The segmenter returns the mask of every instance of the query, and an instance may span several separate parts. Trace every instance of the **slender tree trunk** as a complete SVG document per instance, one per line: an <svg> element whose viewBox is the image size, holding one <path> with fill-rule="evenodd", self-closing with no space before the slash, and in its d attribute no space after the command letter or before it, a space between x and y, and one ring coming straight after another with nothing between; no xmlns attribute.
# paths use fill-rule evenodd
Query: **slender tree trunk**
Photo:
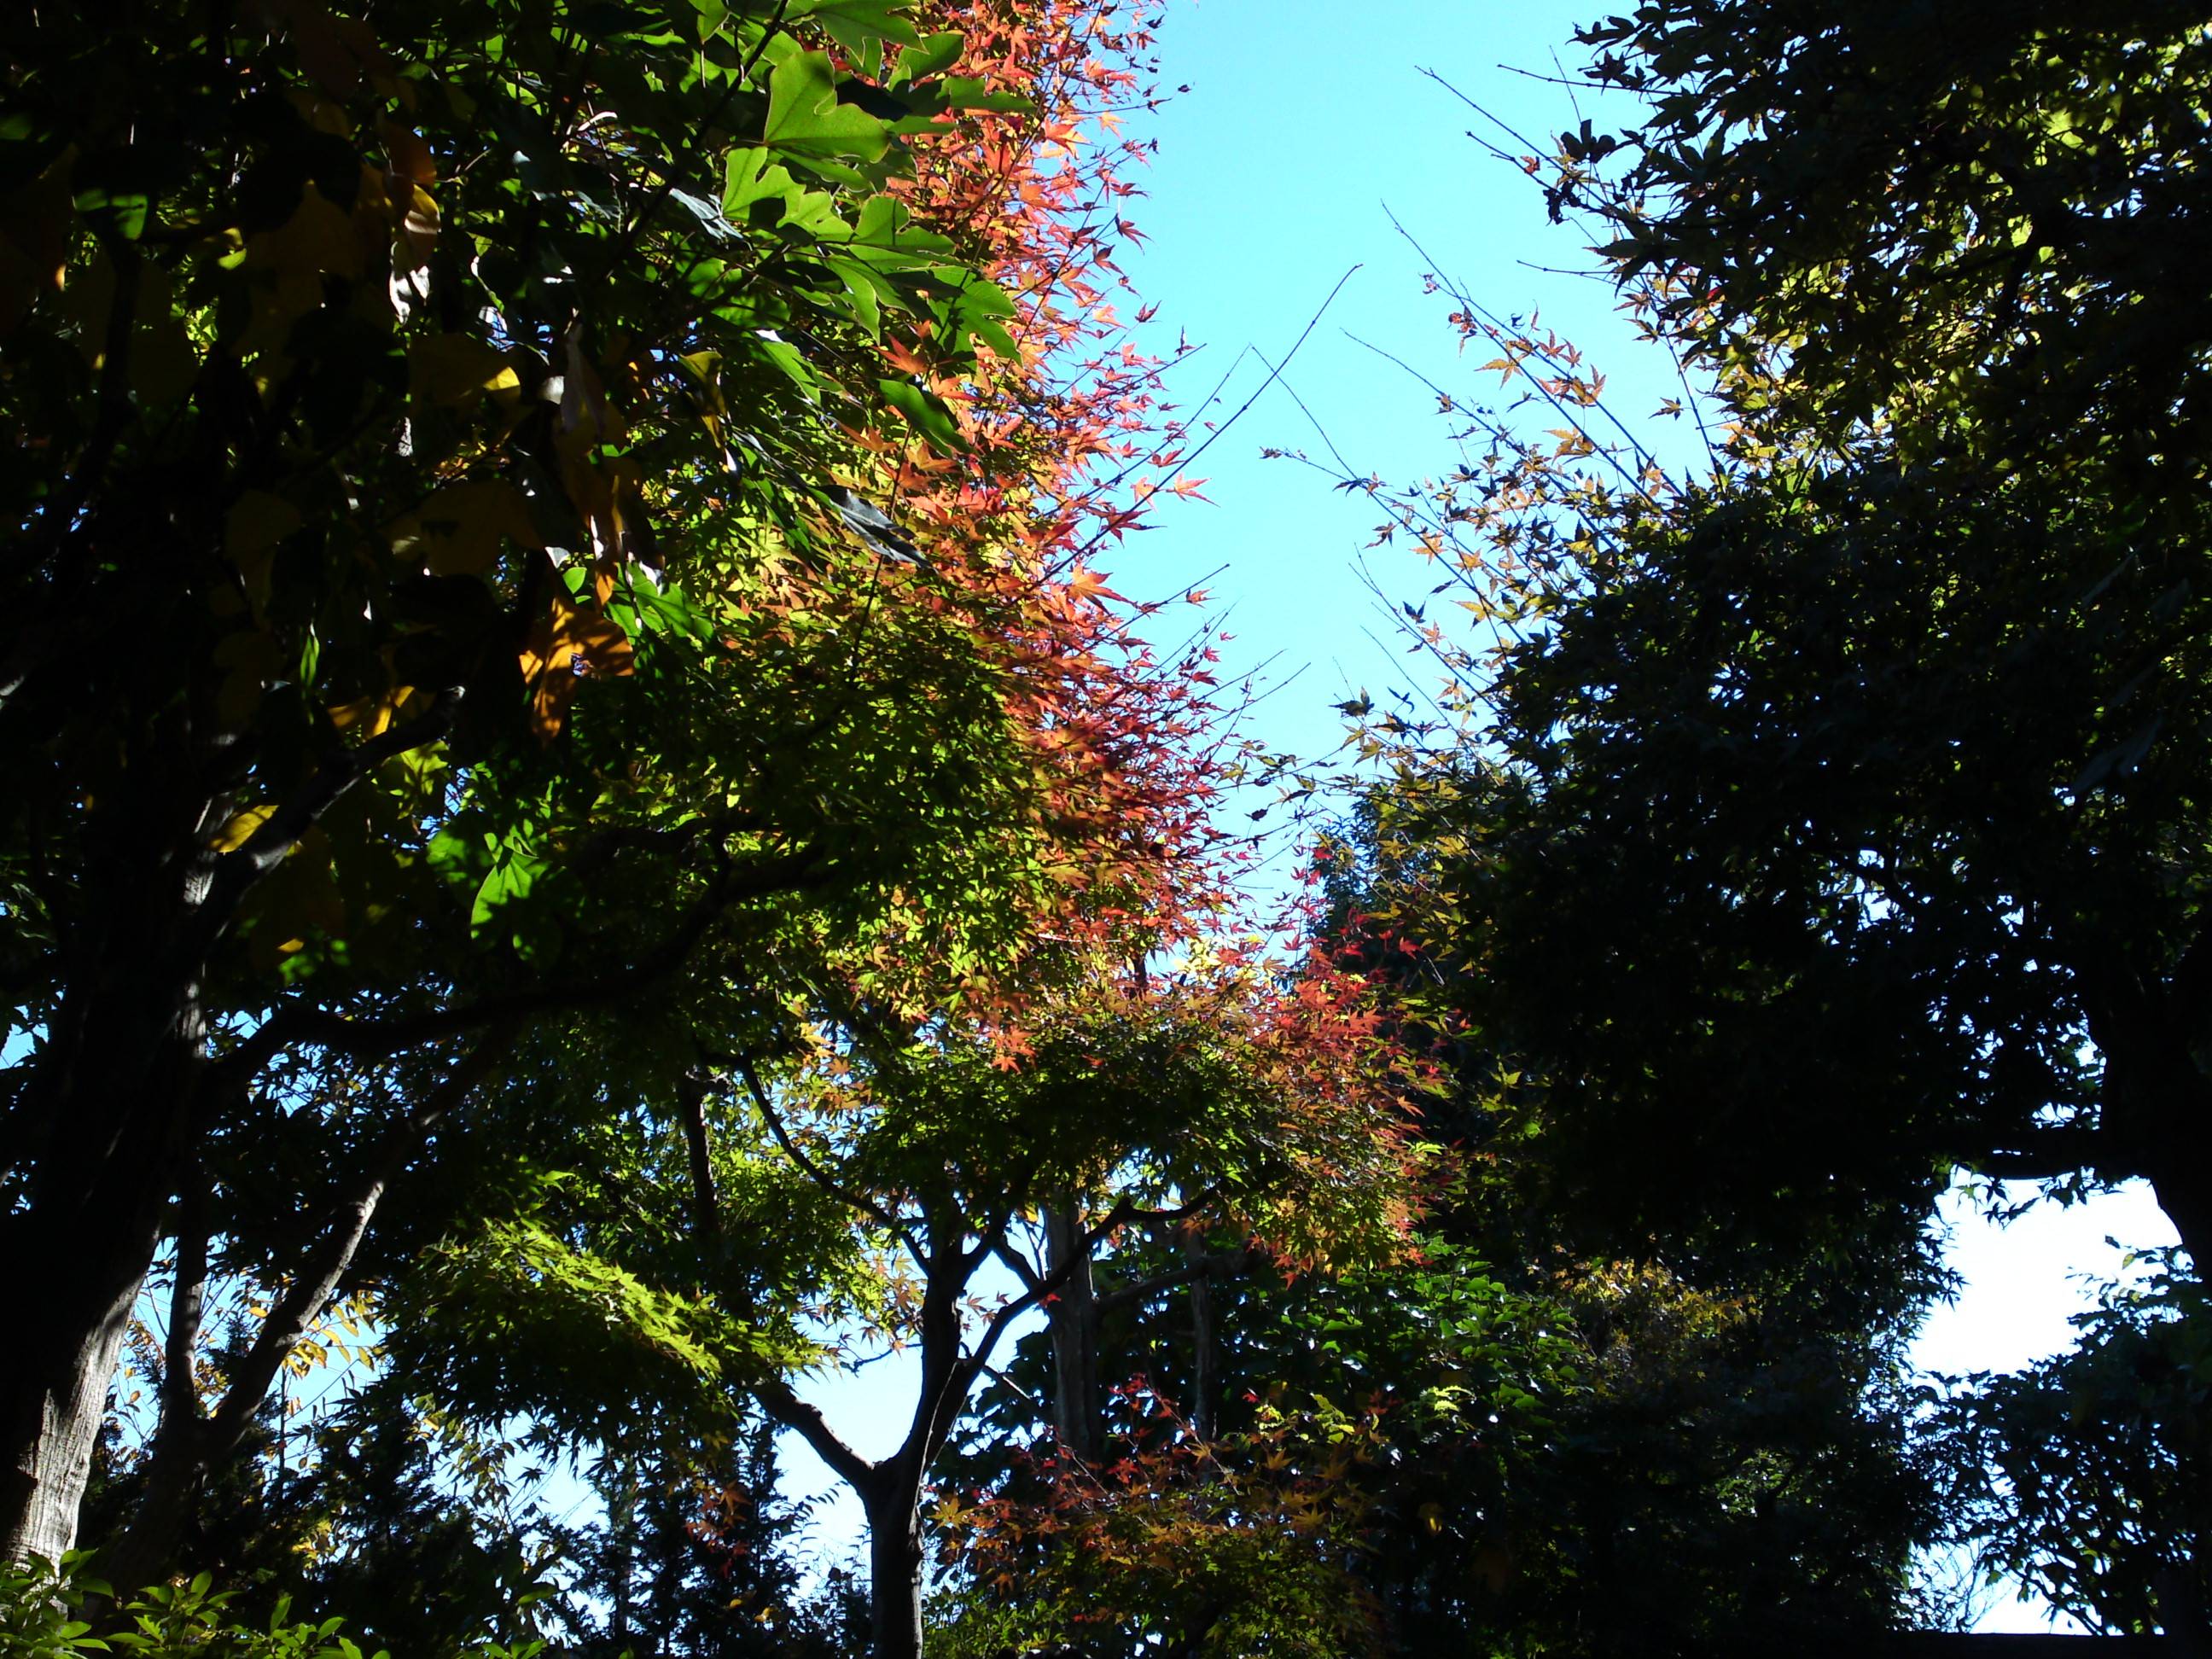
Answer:
<svg viewBox="0 0 2212 1659"><path fill-rule="evenodd" d="M684 1133L692 1193L694 1235L702 1242L712 1238L717 1229L717 1202L708 1133L702 1106L712 1078L703 1066L694 1066L678 1082L678 1103Z"/></svg>
<svg viewBox="0 0 2212 1659"><path fill-rule="evenodd" d="M209 1470L235 1455L253 1417L289 1358L320 1319L347 1274L386 1192L416 1158L427 1137L443 1123L508 1051L521 1025L511 1018L492 1027L404 1121L394 1126L341 1194L336 1220L296 1265L284 1291L275 1298L250 1349L232 1368L222 1401L204 1421L193 1400L172 1431L167 1400L149 1471L146 1491L125 1533L106 1553L103 1574L120 1589L149 1582L167 1565L182 1533L191 1498ZM180 1274L188 1239L179 1237ZM198 1240L204 1272L204 1236Z"/></svg>
<svg viewBox="0 0 2212 1659"><path fill-rule="evenodd" d="M178 1205L173 1283L160 1395L161 1410L144 1492L137 1514L163 1516L162 1524L151 1529L138 1521L100 1557L99 1573L118 1590L120 1601L156 1578L173 1547L205 1468L204 1430L195 1370L207 1281L209 1236L204 1192L196 1178Z"/></svg>
<svg viewBox="0 0 2212 1659"><path fill-rule="evenodd" d="M1055 1437L1065 1450L1088 1463L1100 1456L1097 1305L1090 1251L1081 1218L1072 1204L1051 1206L1045 1214L1048 1273L1066 1274L1048 1307L1048 1328L1054 1363L1053 1413Z"/></svg>
<svg viewBox="0 0 2212 1659"><path fill-rule="evenodd" d="M921 1522L919 1463L902 1455L878 1468L878 1479L861 1493L869 1528L872 1659L919 1659L923 1649L922 1596L923 1544Z"/></svg>
<svg viewBox="0 0 2212 1659"><path fill-rule="evenodd" d="M1211 1291L1212 1279L1203 1236L1194 1232L1188 1238L1186 1249L1194 1268L1191 1287L1194 1348L1194 1370L1191 1421L1194 1435L1200 1442L1211 1442L1215 1435L1216 1352L1217 1331Z"/></svg>

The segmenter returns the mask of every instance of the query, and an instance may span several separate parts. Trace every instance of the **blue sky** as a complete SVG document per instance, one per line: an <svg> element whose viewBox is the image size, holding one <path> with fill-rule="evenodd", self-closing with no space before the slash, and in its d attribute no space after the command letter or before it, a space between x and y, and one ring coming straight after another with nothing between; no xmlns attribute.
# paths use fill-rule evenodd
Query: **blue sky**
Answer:
<svg viewBox="0 0 2212 1659"><path fill-rule="evenodd" d="M1388 629L1353 562L1380 516L1365 499L1334 493L1324 477L1262 448L1323 449L1312 414L1352 469L1403 483L1442 469L1454 458L1433 395L1392 356L1457 394L1492 390L1458 353L1446 301L1423 292L1425 272L1449 273L1502 314L1537 313L1612 371L1621 414L1633 421L1656 407L1674 371L1656 353L1637 348L1607 286L1569 271L1593 264L1572 231L1548 224L1538 188L1464 136L1480 120L1428 69L1533 137L1601 112L1551 78L1568 58L1576 11L1549 0L1514 5L1389 0L1353 7L1227 0L1168 0L1161 43L1166 106L1131 129L1158 147L1151 166L1133 173L1147 194L1128 211L1146 239L1121 258L1139 295L1158 310L1145 337L1162 354L1182 337L1203 346L1174 379L1185 414L1226 374L1220 410L1235 410L1303 334L1333 289L1337 296L1301 349L1278 384L1194 465L1210 502L1168 502L1152 528L1102 556L1122 592L1158 598L1224 566L1207 587L1231 609L1230 668L1267 663L1278 690L1256 714L1255 731L1271 746L1315 755L1340 740L1334 704L1353 690L1408 682L1397 647L1369 638ZM1413 597L1429 585L1413 559L1384 554L1373 567L1385 590Z"/></svg>

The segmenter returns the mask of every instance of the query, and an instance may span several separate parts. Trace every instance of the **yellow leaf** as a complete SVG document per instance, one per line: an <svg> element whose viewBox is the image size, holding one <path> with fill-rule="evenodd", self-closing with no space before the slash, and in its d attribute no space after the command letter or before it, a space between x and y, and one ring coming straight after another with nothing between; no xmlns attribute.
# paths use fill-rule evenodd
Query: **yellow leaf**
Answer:
<svg viewBox="0 0 2212 1659"><path fill-rule="evenodd" d="M380 698L362 697L343 704L329 706L325 710L333 725L343 733L365 722L368 723L364 736L375 738L389 727L401 709L416 696L415 688L399 685Z"/></svg>
<svg viewBox="0 0 2212 1659"><path fill-rule="evenodd" d="M320 827L310 827L273 871L265 875L253 890L246 908L253 921L248 953L257 965L264 968L304 948L313 931L342 938L346 922L345 905L334 879L329 840Z"/></svg>
<svg viewBox="0 0 2212 1659"><path fill-rule="evenodd" d="M342 732L349 731L362 721L375 715L380 706L379 700L365 696L341 704L326 705L325 711L333 726Z"/></svg>
<svg viewBox="0 0 2212 1659"><path fill-rule="evenodd" d="M355 279L362 273L364 250L350 215L324 198L311 180L303 185L301 204L282 229L258 234L249 240L246 261L248 267L274 266L282 278L288 271L331 273Z"/></svg>
<svg viewBox="0 0 2212 1659"><path fill-rule="evenodd" d="M395 171L383 173L381 188L396 228L398 241L398 265L403 274L426 261L435 247L440 223L438 204L425 188Z"/></svg>
<svg viewBox="0 0 2212 1659"><path fill-rule="evenodd" d="M342 138L350 139L353 131L351 122L342 107L330 99L307 88L294 87L284 94L308 125L319 131Z"/></svg>
<svg viewBox="0 0 2212 1659"><path fill-rule="evenodd" d="M324 304L325 274L358 279L366 263L363 237L353 217L324 198L312 181L303 185L301 204L282 229L257 234L247 241L243 262L249 273L252 318L237 345L243 355L282 351L297 319Z"/></svg>
<svg viewBox="0 0 2212 1659"><path fill-rule="evenodd" d="M224 553L235 562L272 547L303 524L304 520L297 508L282 497L260 490L244 491L226 518Z"/></svg>
<svg viewBox="0 0 2212 1659"><path fill-rule="evenodd" d="M238 850L277 809L274 804L254 806L243 810L228 821L210 843L214 850L224 853Z"/></svg>
<svg viewBox="0 0 2212 1659"><path fill-rule="evenodd" d="M389 121L380 121L377 129L391 170L420 186L435 183L438 176L434 159L426 142L412 131Z"/></svg>
<svg viewBox="0 0 2212 1659"><path fill-rule="evenodd" d="M438 492L391 527L394 552L422 557L433 574L487 576L499 556L502 536L527 549L544 546L532 527L523 497L510 485L496 478L462 483Z"/></svg>
<svg viewBox="0 0 2212 1659"><path fill-rule="evenodd" d="M561 730L574 691L578 671L622 678L634 673L634 645L617 623L572 602L567 595L557 591L552 597L550 612L535 625L519 657L525 682L536 680L532 716L532 728L542 742L550 742Z"/></svg>
<svg viewBox="0 0 2212 1659"><path fill-rule="evenodd" d="M519 393L520 381L503 354L488 343L463 335L444 334L413 342L408 351L410 394L416 401L439 407L471 407L485 392Z"/></svg>

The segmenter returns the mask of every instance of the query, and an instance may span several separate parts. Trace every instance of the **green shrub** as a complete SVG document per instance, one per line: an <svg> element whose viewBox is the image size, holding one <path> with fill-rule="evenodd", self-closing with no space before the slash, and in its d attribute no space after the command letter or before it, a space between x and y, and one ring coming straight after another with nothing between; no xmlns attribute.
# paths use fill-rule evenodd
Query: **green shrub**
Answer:
<svg viewBox="0 0 2212 1659"><path fill-rule="evenodd" d="M356 1643L339 1633L342 1619L293 1622L289 1597L279 1600L264 1627L238 1622L228 1613L233 1591L216 1591L205 1572L185 1583L147 1589L98 1625L82 1614L112 1602L112 1588L88 1574L88 1552L67 1556L58 1570L42 1559L0 1564L0 1659L74 1659L88 1651L124 1651L144 1659L368 1659ZM532 1641L510 1647L487 1641L470 1647L469 1659L533 1659L544 1644ZM372 1659L391 1659L381 1650Z"/></svg>

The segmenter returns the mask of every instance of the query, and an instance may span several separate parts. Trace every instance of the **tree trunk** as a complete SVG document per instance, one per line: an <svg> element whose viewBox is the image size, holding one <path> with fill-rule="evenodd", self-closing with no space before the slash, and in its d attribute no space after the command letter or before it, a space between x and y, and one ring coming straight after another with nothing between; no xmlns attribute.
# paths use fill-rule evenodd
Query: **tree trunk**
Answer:
<svg viewBox="0 0 2212 1659"><path fill-rule="evenodd" d="M114 696L123 741L118 787L88 815L82 836L87 856L74 872L80 910L61 921L56 977L63 990L23 1097L0 1125L0 1162L24 1181L27 1201L0 1221L0 1322L17 1360L0 1376L0 1559L58 1559L76 1543L77 1516L121 1344L161 1236L166 1204L193 1156L205 1066L201 976L248 894L340 796L380 761L442 734L459 694L441 693L431 713L329 758L238 848L221 851L212 839L234 812L250 757L235 734L174 695L178 682L160 665Z"/></svg>
<svg viewBox="0 0 2212 1659"><path fill-rule="evenodd" d="M1192 1429L1198 1441L1211 1442L1215 1434L1216 1352L1217 1332L1211 1290L1211 1278L1203 1237L1194 1232L1188 1240L1187 1251L1194 1267L1191 1288L1194 1349L1193 1397L1191 1410Z"/></svg>
<svg viewBox="0 0 2212 1659"><path fill-rule="evenodd" d="M920 1659L923 1644L921 1600L923 1553L920 1510L919 1464L902 1455L878 1468L878 1479L861 1493L868 1522L871 1571L870 1594L872 1659Z"/></svg>
<svg viewBox="0 0 2212 1659"><path fill-rule="evenodd" d="M79 913L66 920L58 947L61 1001L49 1023L27 1090L8 1120L1 1158L25 1180L27 1203L0 1224L0 1319L16 1360L0 1377L0 1559L58 1558L76 1543L77 1514L121 1345L161 1233L167 1204L190 1157L205 1063L199 981L207 953L243 888L237 877L217 890L218 857L209 842L232 810L223 767L183 714L173 712L131 726L119 792L101 804L85 826Z"/></svg>
<svg viewBox="0 0 2212 1659"><path fill-rule="evenodd" d="M147 1473L147 1486L131 1528L101 1553L98 1574L118 1590L118 1605L158 1577L181 1532L205 1468L204 1431L195 1370L208 1272L209 1238L204 1194L197 1180L188 1188L179 1206L173 1285L160 1396L161 1412ZM150 1528L144 1518L150 1514L161 1519Z"/></svg>
<svg viewBox="0 0 2212 1659"><path fill-rule="evenodd" d="M451 1115L509 1048L521 1025L512 1018L493 1026L410 1114L391 1131L341 1195L335 1221L296 1263L286 1289L274 1299L248 1352L231 1364L228 1387L213 1413L203 1420L188 1380L175 1377L176 1356L165 1387L164 1409L148 1472L147 1488L128 1528L102 1559L103 1576L123 1589L150 1582L167 1564L187 1521L191 1498L210 1470L235 1456L254 1415L286 1363L336 1296L388 1189L412 1163L428 1137ZM179 1226L179 1291L191 1258L197 1252L200 1276L204 1277L206 1239L188 1223Z"/></svg>
<svg viewBox="0 0 2212 1659"><path fill-rule="evenodd" d="M78 1512L128 1322L155 1252L178 1151L185 1136L200 1061L197 1012L189 1000L157 1032L147 1033L127 998L117 1018L56 1021L37 1079L48 1127L32 1171L30 1202L0 1227L0 1318L15 1356L0 1384L0 1559L58 1560L76 1544Z"/></svg>
<svg viewBox="0 0 2212 1659"><path fill-rule="evenodd" d="M2164 1159L2154 1159L2148 1177L2159 1206L2172 1224L2199 1279L2212 1277L2212 1171L2192 1167L2176 1167Z"/></svg>
<svg viewBox="0 0 2212 1659"><path fill-rule="evenodd" d="M2160 1207L2172 1223L2200 1279L2212 1273L2212 1082L2197 1065L2186 1034L2191 1028L2186 1009L2176 1010L2169 994L2152 991L2123 970L2118 951L2087 952L2077 966L2087 991L2084 1004L2091 1038L2100 1052L2104 1066L2098 1139L2111 1151L2098 1160L2103 1174L2138 1174L2149 1181Z"/></svg>
<svg viewBox="0 0 2212 1659"><path fill-rule="evenodd" d="M1067 1270L1048 1308L1048 1327L1054 1364L1053 1411L1055 1437L1063 1449L1088 1463L1100 1455L1097 1306L1089 1247L1081 1219L1071 1204L1048 1208L1045 1216L1048 1274Z"/></svg>
<svg viewBox="0 0 2212 1659"><path fill-rule="evenodd" d="M52 1279L40 1293L8 1298L20 1309L26 1301L44 1304L31 1325L14 1327L23 1334L15 1370L4 1386L9 1462L0 1476L0 1555L18 1560L34 1556L56 1564L76 1543L78 1513L127 1322L143 1276L118 1273L112 1261L64 1269L58 1255Z"/></svg>

